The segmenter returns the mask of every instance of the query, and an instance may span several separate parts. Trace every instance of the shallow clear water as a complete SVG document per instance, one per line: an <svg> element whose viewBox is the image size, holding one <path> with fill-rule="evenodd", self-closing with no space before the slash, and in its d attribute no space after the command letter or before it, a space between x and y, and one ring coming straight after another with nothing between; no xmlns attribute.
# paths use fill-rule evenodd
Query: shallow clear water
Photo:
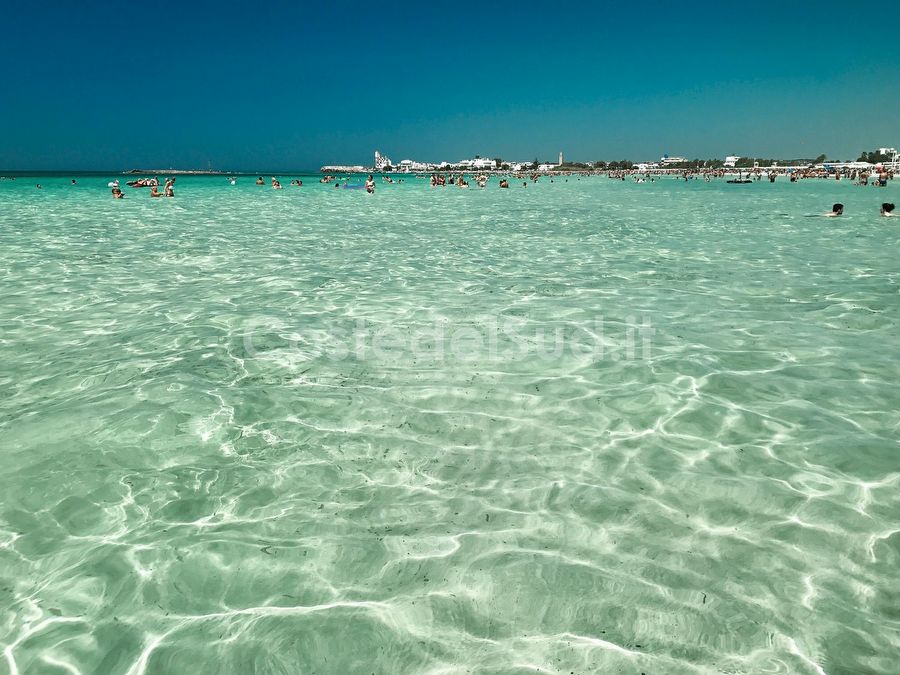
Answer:
<svg viewBox="0 0 900 675"><path fill-rule="evenodd" d="M900 274L897 263L900 221L878 218L878 205L900 197L898 183L883 189L820 181L734 186L674 181L637 185L602 178L478 190L429 189L423 180L379 187L375 196L308 183L276 192L245 177L233 188L221 178L178 178L173 201L126 188L127 200L113 201L104 178L0 180L0 649L0 673L353 672L890 673L900 660ZM842 219L808 218L837 200L848 206Z"/></svg>

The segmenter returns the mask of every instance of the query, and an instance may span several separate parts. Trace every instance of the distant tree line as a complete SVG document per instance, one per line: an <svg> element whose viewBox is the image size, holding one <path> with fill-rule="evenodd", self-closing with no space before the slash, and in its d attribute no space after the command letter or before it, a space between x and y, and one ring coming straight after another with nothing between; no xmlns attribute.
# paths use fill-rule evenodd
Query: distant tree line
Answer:
<svg viewBox="0 0 900 675"><path fill-rule="evenodd" d="M752 168L756 165L765 167L774 165L787 166L822 164L828 160L827 156L823 153L814 158L798 158L784 159L760 157L742 157L736 161L735 168ZM697 170L708 169L712 170L724 168L724 159L698 159L700 158L677 163L670 163L665 166L672 169L688 169ZM599 160L593 163L596 170L627 170L634 168L634 163L628 160L610 161ZM892 160L891 156L874 151L870 152L863 151L857 160L875 164ZM575 163L571 166L580 166ZM836 162L841 160L831 159ZM567 163L567 168L571 165Z"/></svg>
<svg viewBox="0 0 900 675"><path fill-rule="evenodd" d="M798 158L784 159L760 157L742 157L736 161L735 168L750 169L757 165L764 167L775 165L784 166L801 166L813 164L821 164L827 161L827 156L823 153L814 158ZM666 168L692 170L714 170L724 168L725 163L723 159L702 159L698 158L682 162L666 164ZM599 160L593 163L593 170L607 171L631 170L635 167L635 163L624 159L611 161ZM881 154L876 151L868 152L864 150L856 161L863 161L875 164L880 162L891 161L891 156ZM562 166L562 170L590 170L592 165L587 163L567 161ZM502 170L510 170L510 164L498 157L495 161ZM530 165L534 170L543 162L536 157Z"/></svg>
<svg viewBox="0 0 900 675"><path fill-rule="evenodd" d="M629 160L612 161L608 162L600 160L594 163L595 169L600 170L629 170L634 167L634 163Z"/></svg>
<svg viewBox="0 0 900 675"><path fill-rule="evenodd" d="M882 162L893 161L891 156L874 151L868 152L862 151L857 161L862 161L877 164Z"/></svg>
<svg viewBox="0 0 900 675"><path fill-rule="evenodd" d="M770 166L774 164L783 166L817 164L824 162L827 158L824 153L815 158L780 159L759 157L742 157L736 161L735 168L752 168L756 165L763 166ZM712 170L724 168L725 163L723 159L702 159L698 158L682 162L665 164L666 168L699 170L706 169ZM609 162L600 160L594 163L595 170L626 170L634 168L634 163L628 160L610 161Z"/></svg>
<svg viewBox="0 0 900 675"><path fill-rule="evenodd" d="M820 164L827 161L827 156L823 153L814 158L801 158L783 159L759 157L742 157L736 161L735 168L749 169L757 165L765 167L774 165L789 166ZM670 163L665 166L672 169L713 170L724 168L724 159L702 159L698 158L677 163ZM593 163L593 169L603 171L628 170L635 168L635 163L625 159L609 161L599 160ZM868 152L864 150L856 161L862 161L874 164L892 160L892 156L881 154L876 151ZM562 166L562 170L591 170L591 164L567 161ZM494 160L501 169L507 170L511 168L510 164L502 159L498 158ZM542 162L536 157L530 165L535 170Z"/></svg>
<svg viewBox="0 0 900 675"><path fill-rule="evenodd" d="M826 158L826 154L822 154L814 158L792 158L786 159L782 158L744 157L740 158L735 164L735 168L752 168L756 165L763 166L770 166L775 165L786 166L801 165L818 164L824 162Z"/></svg>

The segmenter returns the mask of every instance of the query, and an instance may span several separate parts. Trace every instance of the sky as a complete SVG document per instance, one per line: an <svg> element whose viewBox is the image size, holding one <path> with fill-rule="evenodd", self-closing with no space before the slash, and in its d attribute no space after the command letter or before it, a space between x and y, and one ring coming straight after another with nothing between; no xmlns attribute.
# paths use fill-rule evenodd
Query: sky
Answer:
<svg viewBox="0 0 900 675"><path fill-rule="evenodd" d="M561 150L570 160L655 159L664 154L703 158L735 154L758 157L855 159L863 149L900 145L900 74L896 46L900 3L799 2L511 2L250 2L120 3L0 0L0 170L93 170L140 168L212 168L249 171L316 169L325 163L370 164L376 148L394 160L455 161L477 155L522 161L555 159Z"/></svg>

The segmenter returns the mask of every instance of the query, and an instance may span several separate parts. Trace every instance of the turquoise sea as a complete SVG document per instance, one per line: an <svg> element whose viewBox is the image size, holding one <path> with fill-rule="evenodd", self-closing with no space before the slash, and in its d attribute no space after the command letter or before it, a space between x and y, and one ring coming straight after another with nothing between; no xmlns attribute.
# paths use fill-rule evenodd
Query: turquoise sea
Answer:
<svg viewBox="0 0 900 675"><path fill-rule="evenodd" d="M900 180L883 189L819 180L742 185L666 180L645 184L576 177L502 189L431 189L423 179L378 186L375 196L318 184L316 176L277 192L248 178L178 177L173 200L124 187L126 200L110 199L108 176L25 177L0 183L0 673L647 673L897 673L900 654L900 220L878 217L880 202L900 200ZM846 204L845 217L818 218L834 201Z"/></svg>

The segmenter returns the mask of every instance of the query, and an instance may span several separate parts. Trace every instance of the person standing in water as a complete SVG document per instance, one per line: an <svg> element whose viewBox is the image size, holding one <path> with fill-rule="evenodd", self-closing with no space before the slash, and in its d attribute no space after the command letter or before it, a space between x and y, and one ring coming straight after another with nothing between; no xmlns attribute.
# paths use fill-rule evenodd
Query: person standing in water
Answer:
<svg viewBox="0 0 900 675"><path fill-rule="evenodd" d="M166 179L164 189L164 193L163 193L165 197L174 197L174 189L173 191L175 179L176 178L173 177Z"/></svg>
<svg viewBox="0 0 900 675"><path fill-rule="evenodd" d="M372 175L369 175L365 183L365 188L368 194L374 194L375 188L375 182Z"/></svg>

